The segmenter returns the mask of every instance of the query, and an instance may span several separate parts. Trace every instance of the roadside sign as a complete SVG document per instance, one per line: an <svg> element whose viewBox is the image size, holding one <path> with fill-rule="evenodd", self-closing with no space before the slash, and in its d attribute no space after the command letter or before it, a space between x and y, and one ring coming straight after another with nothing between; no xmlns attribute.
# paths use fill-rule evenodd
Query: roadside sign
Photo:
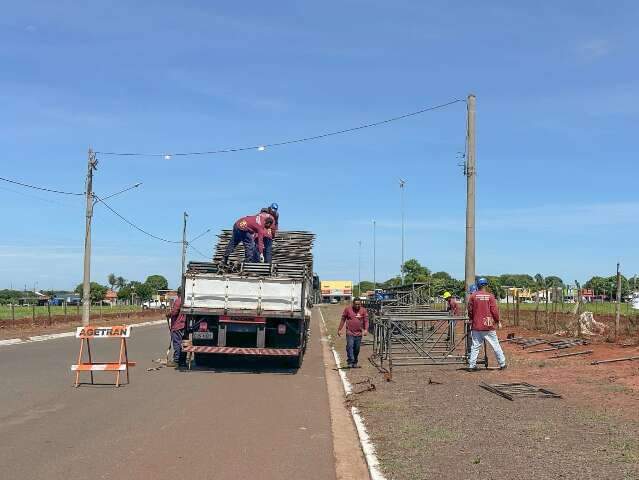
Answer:
<svg viewBox="0 0 639 480"><path fill-rule="evenodd" d="M135 362L128 361L128 356L126 340L131 334L131 326L119 325L121 326L86 326L77 328L75 337L80 339L80 347L77 364L71 365L71 371L76 371L75 387L77 388L80 384L80 372L86 371L90 372L91 384L94 384L93 371L111 371L116 372L116 387L120 387L120 372L126 372L127 385L129 382L129 366L135 366ZM92 358L90 340L93 339L120 339L120 346L118 360L115 362L93 362ZM83 361L83 356L86 344L88 362Z"/></svg>

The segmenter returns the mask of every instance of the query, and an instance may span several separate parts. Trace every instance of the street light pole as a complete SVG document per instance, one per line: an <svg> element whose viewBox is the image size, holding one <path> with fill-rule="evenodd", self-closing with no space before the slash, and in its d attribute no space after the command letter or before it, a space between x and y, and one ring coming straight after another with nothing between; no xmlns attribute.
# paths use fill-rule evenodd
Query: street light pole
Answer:
<svg viewBox="0 0 639 480"><path fill-rule="evenodd" d="M360 239L358 242L358 297L361 297L361 247L362 243Z"/></svg>
<svg viewBox="0 0 639 480"><path fill-rule="evenodd" d="M401 263L400 268L401 284L404 285L404 280L403 267L404 263L405 243L405 222L404 199L404 189L406 181L400 178L399 181L401 200Z"/></svg>
<svg viewBox="0 0 639 480"><path fill-rule="evenodd" d="M376 289L376 222L377 221L373 220L373 272L373 282L374 286L373 291L374 293Z"/></svg>

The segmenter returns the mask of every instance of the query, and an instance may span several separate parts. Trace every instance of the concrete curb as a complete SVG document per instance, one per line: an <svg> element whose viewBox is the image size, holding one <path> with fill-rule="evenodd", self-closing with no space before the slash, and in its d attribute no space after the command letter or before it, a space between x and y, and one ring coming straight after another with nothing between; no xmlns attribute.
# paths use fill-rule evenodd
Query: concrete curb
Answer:
<svg viewBox="0 0 639 480"><path fill-rule="evenodd" d="M28 337L27 339L17 338L2 340L0 340L0 346L4 346L25 344L46 341L75 336L75 330L70 332L63 332L54 334L40 335ZM166 320L156 320L133 324L130 324L131 327L139 327L166 324Z"/></svg>
<svg viewBox="0 0 639 480"><path fill-rule="evenodd" d="M379 461L375 453L374 445L370 439L362 417L359 411L356 407L351 407L351 415L355 424L361 448L364 454L368 468L371 480L386 480L379 467ZM333 354L335 364L342 382L345 395L352 394L352 386L343 370L339 369L341 362L340 356L333 347L329 345ZM321 308L318 307L324 330L328 332L328 330Z"/></svg>

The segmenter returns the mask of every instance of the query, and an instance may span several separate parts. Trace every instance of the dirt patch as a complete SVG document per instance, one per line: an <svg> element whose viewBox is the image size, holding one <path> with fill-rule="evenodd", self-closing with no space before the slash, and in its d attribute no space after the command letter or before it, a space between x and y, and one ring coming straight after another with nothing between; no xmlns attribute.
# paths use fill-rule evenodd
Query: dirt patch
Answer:
<svg viewBox="0 0 639 480"><path fill-rule="evenodd" d="M451 367L404 367L393 369L393 382L386 382L373 366L363 361L370 353L370 346L364 346L361 355L363 368L347 371L352 383L372 378L377 390L358 395L352 400L361 410L384 471L389 479L443 478L574 479L592 478L623 479L639 478L639 441L636 435L639 419L636 403L639 398L639 362L626 362L592 366L591 360L639 355L639 349L599 342L590 345L563 350L559 353L592 349L595 353L583 357L549 358L553 353L529 353L519 346L503 342L509 365L507 370L470 373ZM477 386L482 381L492 383L522 381L545 387L562 395L563 399L517 399L511 402ZM334 336L341 308L328 306L323 312ZM500 338L511 332L518 335L539 337L539 333L516 328L506 328L499 332ZM338 351L343 352L344 340L333 336ZM429 384L429 378L442 384Z"/></svg>
<svg viewBox="0 0 639 480"><path fill-rule="evenodd" d="M15 319L15 322L11 320L0 321L0 339L21 338L37 335L56 333L67 331L77 326L81 325L81 315L68 315L65 321L65 316L52 316L50 324L48 317L36 317L35 322L30 318ZM137 312L126 312L100 315L99 313L92 313L90 319L92 324L126 324L153 319L159 319L164 317L165 312L156 310L146 310Z"/></svg>

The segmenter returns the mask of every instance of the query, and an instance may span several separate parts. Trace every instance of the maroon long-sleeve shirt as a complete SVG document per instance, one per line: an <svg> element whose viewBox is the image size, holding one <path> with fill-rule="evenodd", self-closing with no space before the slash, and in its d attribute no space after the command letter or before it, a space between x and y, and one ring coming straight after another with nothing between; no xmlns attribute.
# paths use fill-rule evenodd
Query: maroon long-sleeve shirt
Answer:
<svg viewBox="0 0 639 480"><path fill-rule="evenodd" d="M496 324L500 322L499 312L496 300L492 293L480 290L473 293L468 300L468 312L471 320L472 330L481 331L488 331L496 329Z"/></svg>
<svg viewBox="0 0 639 480"><path fill-rule="evenodd" d="M174 302L171 310L169 314L170 320L170 330L173 331L181 330L185 328L185 316L183 313L179 313L182 305L182 299L179 295Z"/></svg>
<svg viewBox="0 0 639 480"><path fill-rule="evenodd" d="M460 308L459 304L455 298L454 297L450 297L447 301L448 305L447 310L454 316L460 316Z"/></svg>
<svg viewBox="0 0 639 480"><path fill-rule="evenodd" d="M273 217L267 214L258 214L244 217L237 220L235 224L236 227L243 231L250 232L254 235L257 245L259 253L264 253L264 244L263 240L266 233L264 226L265 220Z"/></svg>
<svg viewBox="0 0 639 480"><path fill-rule="evenodd" d="M349 306L344 309L338 330L341 330L346 324L346 334L353 336L362 336L363 332L368 330L369 324L367 310L363 307L360 306L358 310L356 310L351 306Z"/></svg>

